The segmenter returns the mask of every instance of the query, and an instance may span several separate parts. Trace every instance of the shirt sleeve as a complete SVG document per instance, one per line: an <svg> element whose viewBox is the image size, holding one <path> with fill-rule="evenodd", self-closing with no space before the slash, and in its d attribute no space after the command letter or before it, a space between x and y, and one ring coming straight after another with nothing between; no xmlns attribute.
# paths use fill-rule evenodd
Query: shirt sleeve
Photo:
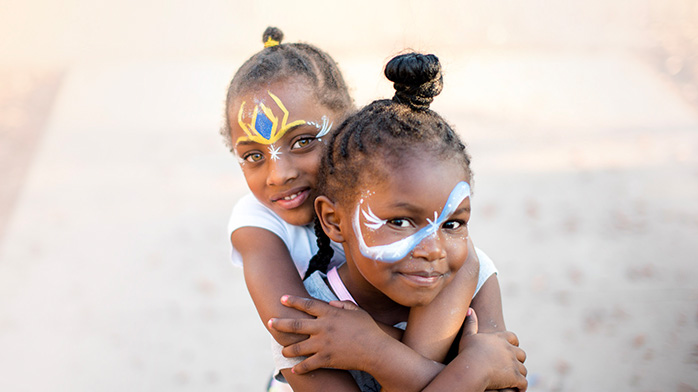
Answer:
<svg viewBox="0 0 698 392"><path fill-rule="evenodd" d="M480 266L477 286L474 295L477 293L490 276L494 274L498 274L498 271L495 266L493 262L488 255L481 250L476 247L475 246L475 250L479 260Z"/></svg>
<svg viewBox="0 0 698 392"><path fill-rule="evenodd" d="M228 237L230 241L230 236L236 230L243 227L255 227L265 229L277 235L283 240L287 237L287 231L283 221L279 217L266 207L259 202L252 194L247 194L240 199L233 208L228 224ZM243 265L241 254L231 245L231 258L233 265L240 267Z"/></svg>
<svg viewBox="0 0 698 392"><path fill-rule="evenodd" d="M283 377L280 372L280 370L292 367L306 359L304 356L288 358L283 356L282 352L283 346L280 345L275 339L271 338L271 350L274 362L276 369L275 376L279 381L283 381Z"/></svg>

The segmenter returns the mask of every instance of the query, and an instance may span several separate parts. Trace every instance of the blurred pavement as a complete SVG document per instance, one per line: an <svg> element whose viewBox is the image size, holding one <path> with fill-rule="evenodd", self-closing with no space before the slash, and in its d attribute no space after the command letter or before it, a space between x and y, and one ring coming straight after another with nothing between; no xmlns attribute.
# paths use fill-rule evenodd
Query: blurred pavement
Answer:
<svg viewBox="0 0 698 392"><path fill-rule="evenodd" d="M240 63L261 48L261 33L267 25L276 25L286 33L286 42L307 41L325 49L339 62L359 105L390 94L392 88L380 75L384 61L405 47L437 53L445 66L445 90L433 105L461 132L473 156L475 179L471 234L499 267L507 327L517 333L528 356L530 391L698 391L698 89L698 0L564 2L444 1L433 7L417 1L355 2L329 7L327 2L168 2L157 0L141 2L0 0L0 265L0 391L262 391L271 369L268 338L247 294L241 271L230 265L226 223L231 206L247 190L236 163L218 136L227 84Z"/></svg>

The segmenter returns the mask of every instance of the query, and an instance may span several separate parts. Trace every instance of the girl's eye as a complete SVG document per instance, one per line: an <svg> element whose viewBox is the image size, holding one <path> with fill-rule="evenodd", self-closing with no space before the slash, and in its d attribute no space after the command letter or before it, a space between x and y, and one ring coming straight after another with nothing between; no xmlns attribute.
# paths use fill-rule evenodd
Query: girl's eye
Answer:
<svg viewBox="0 0 698 392"><path fill-rule="evenodd" d="M410 223L409 220L402 218L395 218L387 221L388 224L394 227L405 228L410 227Z"/></svg>
<svg viewBox="0 0 698 392"><path fill-rule="evenodd" d="M302 138L298 140L292 145L291 149L297 149L306 147L310 145L315 138L305 137L307 138Z"/></svg>
<svg viewBox="0 0 698 392"><path fill-rule="evenodd" d="M253 163L261 161L263 159L263 155L260 153L251 153L246 155L245 155L243 159L248 162Z"/></svg>
<svg viewBox="0 0 698 392"><path fill-rule="evenodd" d="M441 226L445 229L450 230L457 230L466 225L465 224L464 222L459 220L451 220L453 221L447 221Z"/></svg>

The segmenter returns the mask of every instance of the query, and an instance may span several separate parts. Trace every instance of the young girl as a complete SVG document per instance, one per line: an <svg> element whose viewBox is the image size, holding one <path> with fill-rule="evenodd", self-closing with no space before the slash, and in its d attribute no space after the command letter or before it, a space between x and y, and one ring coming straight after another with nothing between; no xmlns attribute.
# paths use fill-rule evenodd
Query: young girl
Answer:
<svg viewBox="0 0 698 392"><path fill-rule="evenodd" d="M335 63L328 55L311 45L299 43L283 44L281 31L269 27L263 35L264 49L247 60L237 72L230 84L226 102L226 122L222 133L238 159L252 194L242 198L235 207L229 225L233 247L233 263L244 266L245 280L261 319L265 321L273 317L311 317L281 305L278 299L284 294L308 296L301 279L308 268L309 261L318 249L312 223L314 215L313 201L317 192L317 174L324 145L334 124L339 123L353 107L346 85ZM471 298L472 291L452 291L448 289L432 305L414 311L403 340L428 358L442 361L450 344L442 344L457 333L467 310L460 298ZM472 304L480 316L482 330L503 330L499 288L491 261L480 252L480 289ZM300 341L305 337L269 329L275 340L286 345ZM452 320L450 325L445 322L436 331L429 321L435 317ZM461 274L468 275L479 265L473 256L466 261L471 268L464 268ZM343 252L340 246L336 246L332 265L343 263Z"/></svg>
<svg viewBox="0 0 698 392"><path fill-rule="evenodd" d="M332 136L319 175L320 196L315 201L316 212L324 232L331 240L342 244L347 262L324 273L334 251L326 244L321 250L320 271L315 271L304 283L311 295L324 301L347 300L357 304L375 320L388 325L398 325L407 321L410 308L430 305L445 287L469 285L469 281L456 277L467 257L468 222L470 215L470 160L464 146L449 125L436 113L429 109L429 104L443 88L439 61L434 55L404 54L391 60L385 68L385 75L395 83L396 93L392 100L375 101L347 119ZM422 390L425 386L473 391L505 387L526 388L523 351L506 340L483 334L464 336L460 352L443 373L434 378L443 367L425 359L368 323L365 329L344 332L335 336L317 321L272 319L269 323L275 329L302 334L325 335L321 343L315 337L285 348L284 353L289 356L322 354L334 358L332 366L368 371L389 390ZM380 387L364 373L354 371L355 385L338 371L320 370L303 375L291 371L294 360L280 360L278 364L286 378L296 391L347 390L378 391ZM319 303L284 296L282 302L317 316L326 316L327 311L318 311ZM357 351L357 342L365 357L358 360L344 350ZM433 327L438 331L441 320L431 319ZM507 381L493 380L499 377L510 377ZM508 335L512 343L517 343L514 336Z"/></svg>

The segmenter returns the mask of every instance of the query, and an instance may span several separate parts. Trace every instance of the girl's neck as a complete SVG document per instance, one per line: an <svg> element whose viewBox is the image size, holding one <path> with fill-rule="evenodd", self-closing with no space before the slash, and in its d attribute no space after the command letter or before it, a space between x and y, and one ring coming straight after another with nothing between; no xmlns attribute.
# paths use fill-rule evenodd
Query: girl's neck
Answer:
<svg viewBox="0 0 698 392"><path fill-rule="evenodd" d="M369 313L372 317L375 320L388 325L394 325L400 322L407 321L407 317L410 309L395 302L365 280L359 271L349 262L345 262L342 266L338 268L339 275L348 291L360 307Z"/></svg>

